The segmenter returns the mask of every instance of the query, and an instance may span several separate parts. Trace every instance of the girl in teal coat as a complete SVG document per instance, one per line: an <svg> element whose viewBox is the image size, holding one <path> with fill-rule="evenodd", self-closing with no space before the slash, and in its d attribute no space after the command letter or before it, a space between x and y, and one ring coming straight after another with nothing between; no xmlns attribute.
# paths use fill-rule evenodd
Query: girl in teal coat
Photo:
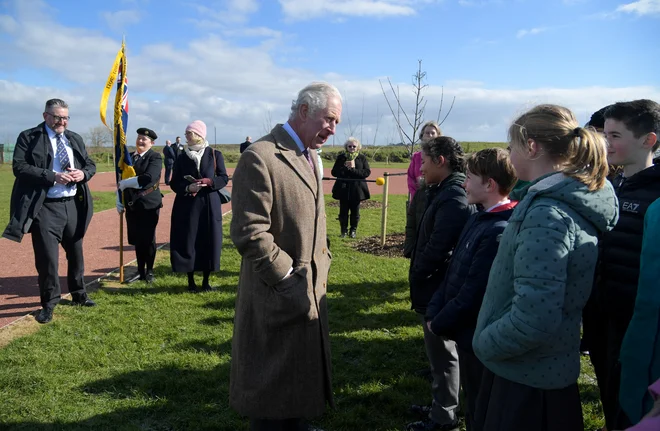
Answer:
<svg viewBox="0 0 660 431"><path fill-rule="evenodd" d="M580 367L579 351L581 313L590 293L598 253L597 242L599 233L613 228L619 211L613 188L606 180L608 171L605 140L592 130L580 128L571 110L555 105L539 105L518 118L509 129L511 159L519 178L530 183L510 196L519 201L501 238L499 249L492 266L473 341L474 352L486 367L475 413L476 428L484 431L503 430L583 431L582 413L577 383Z"/></svg>
<svg viewBox="0 0 660 431"><path fill-rule="evenodd" d="M639 281L634 313L625 335L620 353L621 371L621 381L619 395L621 408L631 423L636 424L653 406L654 401L647 389L651 384L660 378L660 290L658 286L658 277L660 277L660 248L657 244L660 240L660 198L648 207L645 217Z"/></svg>

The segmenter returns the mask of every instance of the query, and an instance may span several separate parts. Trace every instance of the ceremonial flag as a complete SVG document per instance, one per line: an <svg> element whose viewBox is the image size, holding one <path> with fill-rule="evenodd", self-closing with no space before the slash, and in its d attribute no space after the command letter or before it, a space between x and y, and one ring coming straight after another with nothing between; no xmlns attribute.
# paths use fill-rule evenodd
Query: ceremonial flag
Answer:
<svg viewBox="0 0 660 431"><path fill-rule="evenodd" d="M100 106L100 114L103 124L109 127L106 122L106 112L109 95L115 81L117 82L117 88L115 96L114 113L114 140L116 177L117 181L135 176L136 174L132 164L132 158L126 148L126 132L128 121L128 114L129 108L127 96L127 64L125 52L125 42L122 40L122 45L116 57L104 89Z"/></svg>

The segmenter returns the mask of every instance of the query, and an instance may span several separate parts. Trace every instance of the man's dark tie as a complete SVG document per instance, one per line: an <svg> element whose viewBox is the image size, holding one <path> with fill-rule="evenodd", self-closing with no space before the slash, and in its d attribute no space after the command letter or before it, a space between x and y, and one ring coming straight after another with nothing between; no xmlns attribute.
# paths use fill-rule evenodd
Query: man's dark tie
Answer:
<svg viewBox="0 0 660 431"><path fill-rule="evenodd" d="M306 149L302 151L302 154L305 155L306 158L312 170L312 174L313 172L316 176L315 168L310 155L308 149Z"/></svg>
<svg viewBox="0 0 660 431"><path fill-rule="evenodd" d="M60 167L62 172L66 172L70 166L70 162L69 158L62 135L63 134L57 134L56 137L57 144L57 148L56 155L60 163Z"/></svg>

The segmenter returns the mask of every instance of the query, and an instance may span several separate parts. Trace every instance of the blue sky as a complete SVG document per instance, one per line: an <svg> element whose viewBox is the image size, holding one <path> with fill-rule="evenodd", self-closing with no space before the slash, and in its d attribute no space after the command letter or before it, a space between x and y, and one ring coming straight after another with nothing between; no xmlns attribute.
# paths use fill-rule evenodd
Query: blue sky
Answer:
<svg viewBox="0 0 660 431"><path fill-rule="evenodd" d="M239 143L247 135L262 136L273 123L285 121L291 100L299 89L313 80L326 80L338 86L346 101L337 139L342 140L353 133L366 143L395 141L399 138L378 83L388 77L400 87L405 110L413 110L410 80L420 58L427 75L425 94L428 102L425 119L436 119L442 87L446 102L456 96L455 108L443 126L444 132L461 140L503 141L509 121L536 103L559 103L572 108L582 123L597 109L615 101L645 97L660 101L660 47L655 30L660 22L660 0L247 0L193 1L120 0L113 2L6 0L0 3L0 97L0 141L13 141L17 133L40 122L43 101L54 96L69 101L72 120L69 128L83 134L100 124L98 112L100 94L123 34L127 41L130 109L129 139L135 139L134 129L144 126L156 130L163 140L182 134L187 122L201 118L217 135L217 143ZM209 132L211 143L216 135Z"/></svg>

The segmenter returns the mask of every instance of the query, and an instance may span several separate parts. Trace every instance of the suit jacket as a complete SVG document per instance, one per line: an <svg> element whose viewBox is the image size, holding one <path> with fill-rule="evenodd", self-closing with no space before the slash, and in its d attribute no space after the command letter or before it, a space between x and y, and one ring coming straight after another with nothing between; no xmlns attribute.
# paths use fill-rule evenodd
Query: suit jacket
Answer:
<svg viewBox="0 0 660 431"><path fill-rule="evenodd" d="M327 315L326 286L331 257L326 241L326 217L320 176L315 174L297 145L281 125L277 125L270 134L249 146L240 158L233 177L233 188L242 192L232 194L233 214L230 231L232 239L242 257L236 304L230 380L230 405L241 414L252 417L279 419L297 417L314 417L323 413L326 403L332 403L330 346ZM310 155L316 170L316 150L311 150ZM291 267L294 273L284 279Z"/></svg>
<svg viewBox="0 0 660 431"><path fill-rule="evenodd" d="M33 221L40 210L46 197L49 188L55 184L55 173L52 169L54 156L51 143L43 121L39 126L21 132L17 139L13 157L13 171L16 178L13 186L10 204L10 220L2 236L13 241L21 242L24 234L29 232ZM83 180L77 184L77 189L75 200L79 214L76 235L82 237L87 229L93 213L93 202L87 183L96 171L95 163L87 154L82 136L66 129L64 133L72 148L76 166L85 174Z"/></svg>
<svg viewBox="0 0 660 431"><path fill-rule="evenodd" d="M133 152L131 155L134 161L133 165L137 175L140 189L126 189L124 192L124 203L128 211L157 209L162 207L162 197L160 189L157 188L145 195L138 197L140 193L153 188L159 184L162 168L162 158L160 154L152 149L151 149L142 156L136 159L137 152ZM134 204L129 205L130 201Z"/></svg>
<svg viewBox="0 0 660 431"><path fill-rule="evenodd" d="M239 150L241 154L246 150L248 146L252 144L250 141L246 141L242 143L241 142Z"/></svg>
<svg viewBox="0 0 660 431"><path fill-rule="evenodd" d="M168 166L172 166L174 163L176 159L177 155L176 151L173 146L168 146L166 145L163 149L163 153L165 165Z"/></svg>

